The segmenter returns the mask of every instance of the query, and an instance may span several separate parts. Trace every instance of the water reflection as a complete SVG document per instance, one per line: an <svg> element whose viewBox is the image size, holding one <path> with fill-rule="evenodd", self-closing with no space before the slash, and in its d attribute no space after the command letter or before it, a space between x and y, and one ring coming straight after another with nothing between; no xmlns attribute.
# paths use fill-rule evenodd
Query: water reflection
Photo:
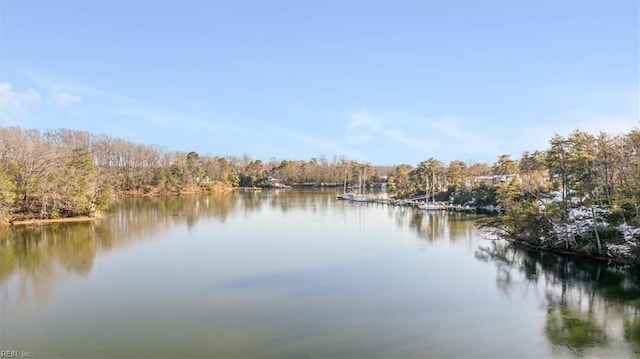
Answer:
<svg viewBox="0 0 640 359"><path fill-rule="evenodd" d="M640 312L637 307L636 307L632 314L629 315L624 321L624 337L628 342L632 344L634 355L640 355Z"/></svg>
<svg viewBox="0 0 640 359"><path fill-rule="evenodd" d="M40 299L46 298L54 289L59 278L63 278L68 272L81 276L86 276L91 272L97 252L101 246L110 242L109 235L97 224L72 224L66 225L57 224L45 227L13 229L3 229L0 233L0 282L3 286L5 300L8 300L8 290L5 285L13 276L18 277L14 284L15 302L25 304L31 296Z"/></svg>
<svg viewBox="0 0 640 359"><path fill-rule="evenodd" d="M152 239L158 235L179 226L191 229L204 219L225 222L232 213L239 210L246 214L260 211L265 205L277 209L284 213L293 208L303 207L313 211L325 211L334 203L335 191L294 191L275 190L258 192L236 192L220 194L168 197L144 197L127 199L115 207L108 218L94 223L62 223L37 227L0 228L0 281L4 294L3 302L12 301L25 304L31 296L41 300L47 297L55 286L56 280L70 275L87 276L91 273L96 258L101 251L109 251L141 241ZM7 298L9 293L20 293L12 298ZM12 288L7 287L13 277Z"/></svg>
<svg viewBox="0 0 640 359"><path fill-rule="evenodd" d="M73 320L86 321L87 331L66 327L67 339L86 332L97 338L112 335L111 342L127 343L130 337L113 328L135 327L138 332L159 330L159 338L180 328L194 343L178 342L184 348L210 348L211 342L237 351L253 343L255 351L270 348L274 354L303 353L309 348L321 349L331 342L340 353L347 353L359 344L359 356L406 353L405 357L461 357L473 348L486 356L512 357L525 343L549 343L530 355L548 356L551 345L562 356L634 357L640 355L640 271L542 253L522 251L491 241L475 253L478 259L496 264L498 288L504 295L495 296L493 268L473 259L479 238L470 215L419 211L411 208L335 201L335 191L283 191L239 192L218 195L131 199L122 203L109 218L97 223L79 223L0 230L0 322L20 324L23 318L12 311L13 305L47 297L74 275L93 285L59 291L62 304L47 299L47 306L34 306L32 321L24 324L19 340L0 332L7 343L33 340L35 330L41 330L42 348L55 344L37 316L49 307L70 311L57 314L59 319L77 312ZM494 345L490 341L511 328L509 319L528 327L513 335L511 342ZM151 353L164 352L177 342L150 343ZM282 343L297 337L300 351L282 351ZM144 312L149 324L129 318L128 311ZM518 301L511 309L505 307L517 293L536 298ZM106 261L101 255L127 248ZM141 256L149 261L142 267L136 262ZM103 315L114 325L102 327ZM173 265L174 256L189 259ZM144 242L139 251L127 247ZM230 327L232 335L221 336ZM540 316L530 321L532 312ZM222 233L214 239L209 233Z"/></svg>
<svg viewBox="0 0 640 359"><path fill-rule="evenodd" d="M58 279L66 277L70 274L87 277L91 272L96 258L100 251L110 251L143 240L149 239L176 226L185 225L191 229L201 218L211 218L223 223L240 202L238 193L216 195L151 198L136 198L125 201L112 211L112 216L104 220L93 223L62 223L37 227L0 228L0 284L3 288L5 304L9 300L23 305L31 296L41 300L50 294ZM13 298L7 298L9 293L19 293ZM15 279L12 288L8 288L11 278Z"/></svg>
<svg viewBox="0 0 640 359"><path fill-rule="evenodd" d="M514 292L543 294L541 302L546 308L545 336L559 351L566 350L577 356L598 355L603 348L612 351L630 352L634 355L640 355L640 270L635 268L615 266L596 261L583 260L550 253L519 249L504 243L492 242L491 246L483 246L475 253L478 260L494 262L498 270L497 285L506 295Z"/></svg>
<svg viewBox="0 0 640 359"><path fill-rule="evenodd" d="M112 230L123 232L117 234L128 234L132 237L154 233L161 229L186 223L189 228L193 227L201 218L212 218L224 222L230 214L238 205L240 195L236 192L228 194L214 194L206 196L153 197L133 198L123 202L113 210L113 215L106 222Z"/></svg>
<svg viewBox="0 0 640 359"><path fill-rule="evenodd" d="M320 190L316 189L302 190L277 189L272 190L256 191L248 191L235 194L241 199L240 207L245 214L258 212L264 208L264 206L268 206L272 209L280 210L284 214L294 209L303 208L313 210L321 209L325 210L335 204L336 190Z"/></svg>
<svg viewBox="0 0 640 359"><path fill-rule="evenodd" d="M295 191L287 190L276 190L278 189L267 192L269 196L269 204L271 208L278 209L283 213L287 213L293 209L300 208L304 208L313 211L322 210L324 213L331 205L335 204L336 193L334 189L328 190L299 190Z"/></svg>
<svg viewBox="0 0 640 359"><path fill-rule="evenodd" d="M414 230L419 237L428 241L434 241L444 239L456 240L462 238L470 239L475 236L475 228L470 222L474 220L478 216L466 214L441 212L427 212L419 210L411 210L409 216L409 221L408 226ZM406 225L403 222L398 225Z"/></svg>

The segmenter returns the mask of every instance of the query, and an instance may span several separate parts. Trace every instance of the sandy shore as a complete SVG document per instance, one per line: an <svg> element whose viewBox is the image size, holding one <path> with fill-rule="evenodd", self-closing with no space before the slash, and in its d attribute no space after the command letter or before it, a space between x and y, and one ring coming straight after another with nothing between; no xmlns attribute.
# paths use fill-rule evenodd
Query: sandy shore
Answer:
<svg viewBox="0 0 640 359"><path fill-rule="evenodd" d="M51 219L32 219L28 220L16 221L12 222L11 226L37 226L50 224L55 223L81 222L95 221L97 218L86 216L80 216L76 217L63 218Z"/></svg>

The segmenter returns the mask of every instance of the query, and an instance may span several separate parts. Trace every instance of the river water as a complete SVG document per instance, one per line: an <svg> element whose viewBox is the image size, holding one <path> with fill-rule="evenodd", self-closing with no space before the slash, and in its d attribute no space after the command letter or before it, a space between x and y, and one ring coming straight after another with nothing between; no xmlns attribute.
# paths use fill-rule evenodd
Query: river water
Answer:
<svg viewBox="0 0 640 359"><path fill-rule="evenodd" d="M481 238L473 223L474 216L424 212L409 208L335 201L336 191L279 190L212 195L130 199L117 206L108 218L96 223L72 223L30 228L0 229L0 350L24 351L36 358L306 358L454 358L640 357L640 271L543 253L521 251Z"/></svg>

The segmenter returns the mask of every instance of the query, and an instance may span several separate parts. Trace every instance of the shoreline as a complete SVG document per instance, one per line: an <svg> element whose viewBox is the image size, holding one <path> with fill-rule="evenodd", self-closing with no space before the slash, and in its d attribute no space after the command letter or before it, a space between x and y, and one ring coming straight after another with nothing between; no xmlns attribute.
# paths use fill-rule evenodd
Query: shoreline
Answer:
<svg viewBox="0 0 640 359"><path fill-rule="evenodd" d="M505 241L508 244L520 249L551 253L558 255L563 255L569 257L578 258L600 262L607 264L611 264L634 267L640 267L640 263L632 261L628 261L621 258L609 257L594 255L578 251L573 251L564 249L532 244L525 241L515 240L502 237L498 237L497 240ZM487 239L489 242L497 239Z"/></svg>
<svg viewBox="0 0 640 359"><path fill-rule="evenodd" d="M239 187L232 187L221 184L216 184L210 187L189 187L179 190L173 190L154 188L147 188L136 190L117 192L115 194L115 199L137 197L153 197L174 196L198 194L227 193L239 189Z"/></svg>
<svg viewBox="0 0 640 359"><path fill-rule="evenodd" d="M632 259L603 256L581 252L530 243L526 241L501 236L495 239L506 241L510 245L527 250L552 253L602 262L636 267L640 267L640 263ZM0 228L25 227L36 227L49 225L59 223L70 223L93 222L99 221L105 217L103 213L97 212L95 216L84 215L61 218L40 219L36 218L18 220L7 223L0 224ZM259 187L219 187L214 190L205 190L193 191L193 189L184 191L164 192L143 192L135 191L122 193L115 196L119 199L141 197L172 197L186 195L221 193L236 191L250 191L263 190Z"/></svg>
<svg viewBox="0 0 640 359"><path fill-rule="evenodd" d="M114 204L122 199L140 197L172 197L184 195L210 194L217 193L226 193L237 190L237 188L222 186L214 186L213 188L203 189L199 189L191 188L180 191L131 191L114 194L115 199ZM36 218L24 219L12 221L8 223L0 223L0 228L24 227L29 226L43 226L58 223L89 222L97 221L106 216L102 211L100 215L94 216L81 215L77 216L60 218L48 218L44 219Z"/></svg>
<svg viewBox="0 0 640 359"><path fill-rule="evenodd" d="M42 226L57 223L87 222L100 220L102 218L96 217L91 217L85 215L81 216L69 217L64 218L46 219L33 219L14 221L3 227L14 227L37 226Z"/></svg>

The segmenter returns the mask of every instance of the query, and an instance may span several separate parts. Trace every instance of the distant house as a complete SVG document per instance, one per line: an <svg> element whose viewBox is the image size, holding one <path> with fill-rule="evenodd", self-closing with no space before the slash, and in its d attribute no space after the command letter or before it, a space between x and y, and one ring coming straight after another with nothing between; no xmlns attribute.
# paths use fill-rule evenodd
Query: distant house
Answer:
<svg viewBox="0 0 640 359"><path fill-rule="evenodd" d="M515 180L520 178L518 173L514 174L495 175L487 176L474 176L472 183L474 186L478 183L482 183L488 186L495 185L501 183L510 183Z"/></svg>
<svg viewBox="0 0 640 359"><path fill-rule="evenodd" d="M474 186L480 183L484 184L488 186L493 185L495 182L495 177L497 176L475 176L473 179L472 183Z"/></svg>
<svg viewBox="0 0 640 359"><path fill-rule="evenodd" d="M276 188L285 188L290 187L285 184L284 183L282 179L280 179L270 176L267 177L267 182L268 186Z"/></svg>

